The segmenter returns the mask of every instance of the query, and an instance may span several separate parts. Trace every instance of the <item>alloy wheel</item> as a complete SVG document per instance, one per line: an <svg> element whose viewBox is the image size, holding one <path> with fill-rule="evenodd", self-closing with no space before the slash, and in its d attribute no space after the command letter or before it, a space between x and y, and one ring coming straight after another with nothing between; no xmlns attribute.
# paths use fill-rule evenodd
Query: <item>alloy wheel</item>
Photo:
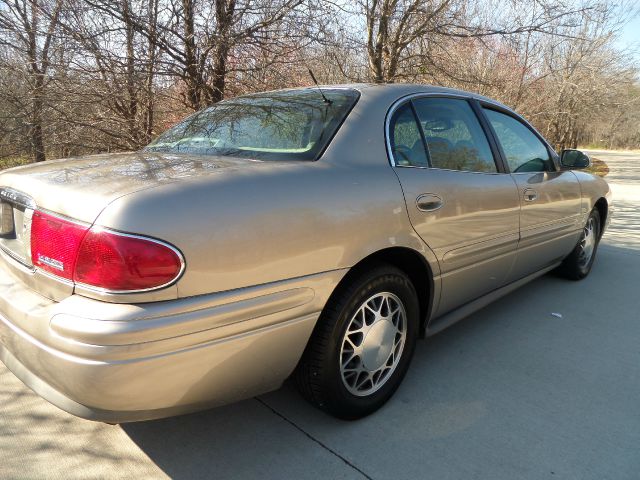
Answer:
<svg viewBox="0 0 640 480"><path fill-rule="evenodd" d="M401 300L395 295L389 292L381 292L370 297L359 307L348 323L342 343L340 354L340 370L343 383L346 389L352 394L360 397L367 396L379 390L389 379L400 361L407 337L407 319L406 312Z"/></svg>
<svg viewBox="0 0 640 480"><path fill-rule="evenodd" d="M584 228L579 245L578 262L581 267L588 265L593 255L597 241L596 237L597 235L595 220L592 215L588 220Z"/></svg>

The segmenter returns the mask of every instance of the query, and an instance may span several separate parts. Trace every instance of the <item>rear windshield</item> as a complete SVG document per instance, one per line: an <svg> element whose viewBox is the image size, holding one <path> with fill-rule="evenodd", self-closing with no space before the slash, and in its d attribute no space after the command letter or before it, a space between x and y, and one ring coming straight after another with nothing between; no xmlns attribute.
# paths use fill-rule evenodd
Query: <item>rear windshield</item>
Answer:
<svg viewBox="0 0 640 480"><path fill-rule="evenodd" d="M279 91L236 98L221 102L189 117L164 133L144 149L143 151L232 156L265 160L315 160L323 150L359 97L358 91L347 89L322 89L328 101L324 100L319 90L311 88L304 90Z"/></svg>

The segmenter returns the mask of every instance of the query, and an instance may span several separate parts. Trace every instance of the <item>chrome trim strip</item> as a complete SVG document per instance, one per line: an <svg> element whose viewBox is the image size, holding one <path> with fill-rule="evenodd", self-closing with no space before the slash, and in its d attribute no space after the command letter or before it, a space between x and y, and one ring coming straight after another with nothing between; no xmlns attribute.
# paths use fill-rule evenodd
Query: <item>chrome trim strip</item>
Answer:
<svg viewBox="0 0 640 480"><path fill-rule="evenodd" d="M43 208L36 208L33 213L39 212L59 219L80 226L90 228L94 224L90 223L81 221L47 209Z"/></svg>
<svg viewBox="0 0 640 480"><path fill-rule="evenodd" d="M35 269L33 266L24 264L24 263L11 254L11 252L0 246L0 260L5 260L5 262L12 261L11 266L19 268L23 272L31 275L35 273Z"/></svg>
<svg viewBox="0 0 640 480"><path fill-rule="evenodd" d="M29 196L21 192L9 187L0 187L0 200L4 200L6 202L26 208L35 209L36 205L35 201Z"/></svg>
<svg viewBox="0 0 640 480"><path fill-rule="evenodd" d="M25 256L28 262L28 265L33 266L33 262L31 250L31 239L32 221L33 213L36 211L30 208L26 208L23 215L23 227L24 225L23 234L23 244L25 248Z"/></svg>
<svg viewBox="0 0 640 480"><path fill-rule="evenodd" d="M7 255L8 257L17 262L21 265L28 268L31 266L23 262L27 259L19 257L19 255L5 247L4 245L0 244L0 252L1 252Z"/></svg>
<svg viewBox="0 0 640 480"><path fill-rule="evenodd" d="M74 288L74 282L72 281L56 275L40 268L33 266L33 273L37 273L43 276L56 281L68 287Z"/></svg>

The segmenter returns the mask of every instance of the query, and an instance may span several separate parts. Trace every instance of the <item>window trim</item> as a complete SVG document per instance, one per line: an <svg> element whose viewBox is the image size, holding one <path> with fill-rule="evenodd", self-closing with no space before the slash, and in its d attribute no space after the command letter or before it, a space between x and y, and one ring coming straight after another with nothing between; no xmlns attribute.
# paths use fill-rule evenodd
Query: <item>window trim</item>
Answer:
<svg viewBox="0 0 640 480"><path fill-rule="evenodd" d="M397 100L389 107L385 120L385 141L388 160L390 164L393 168L405 168L428 169L486 175L494 175L510 173L505 167L504 160L500 150L498 150L499 144L494 144L495 140L493 131L487 130L485 122L489 122L484 115L479 115L480 108L473 104L479 100L470 94L461 94L444 92L422 93L407 94ZM426 141L413 101L422 98L448 98L461 100L465 100L469 105L475 115L486 138L493 156L494 161L496 168L496 172L483 172L468 170L445 169L432 166L431 159ZM416 121L419 129L429 164L427 167L410 165L396 165L391 145L390 126L394 113L406 103L410 103Z"/></svg>
<svg viewBox="0 0 640 480"><path fill-rule="evenodd" d="M506 173L510 173L507 163L499 142L486 115L485 115L480 102L477 99L473 98L470 103L475 113L478 118L488 140L493 154L500 172Z"/></svg>
<svg viewBox="0 0 640 480"><path fill-rule="evenodd" d="M390 115L388 122L390 124L397 112L406 106L407 106L410 113L416 125L423 147L428 166L406 165L396 165L399 167L426 168L431 168L431 162L430 153L427 147L424 133L415 108L411 100L410 100L398 105ZM392 136L390 130L388 130L388 137L387 148L392 160L392 166L396 167L393 155L393 149L391 146L391 140ZM395 132L393 136L395 138Z"/></svg>
<svg viewBox="0 0 640 480"><path fill-rule="evenodd" d="M355 98L351 106L344 114L342 119L336 126L335 130L326 141L324 146L320 149L315 157L312 161L317 162L322 159L323 156L341 129L356 106L362 96L360 89L350 87L334 86L336 87L325 88L324 91L329 90L349 90L355 92L356 94ZM314 89L314 87L307 87L310 89Z"/></svg>
<svg viewBox="0 0 640 480"><path fill-rule="evenodd" d="M511 172L510 168L506 159L506 155L494 129L484 111L485 109L492 110L512 118L520 123L528 129L543 145L546 149L555 168L555 172L560 171L559 160L558 154L542 135L525 119L515 112L502 106L483 100L478 100L479 107L483 117L487 123L487 127L496 144L506 172L512 175L530 175L534 173L543 173L548 171L536 172Z"/></svg>
<svg viewBox="0 0 640 480"><path fill-rule="evenodd" d="M433 168L432 160L431 155L426 139L425 133L416 108L413 99L412 99L407 102L409 105L412 112L413 117L418 129L425 153L427 161L428 168ZM398 108L402 108L402 104L401 106Z"/></svg>

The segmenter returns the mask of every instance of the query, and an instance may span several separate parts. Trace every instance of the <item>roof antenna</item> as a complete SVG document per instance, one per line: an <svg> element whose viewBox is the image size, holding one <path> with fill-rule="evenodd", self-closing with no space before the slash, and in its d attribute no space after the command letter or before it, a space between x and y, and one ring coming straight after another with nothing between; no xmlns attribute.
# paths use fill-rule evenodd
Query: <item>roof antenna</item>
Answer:
<svg viewBox="0 0 640 480"><path fill-rule="evenodd" d="M318 82L311 69L311 68L308 67L308 71L312 79L319 91L322 97L324 102L329 105L331 105L332 101L327 98L324 94Z"/></svg>

